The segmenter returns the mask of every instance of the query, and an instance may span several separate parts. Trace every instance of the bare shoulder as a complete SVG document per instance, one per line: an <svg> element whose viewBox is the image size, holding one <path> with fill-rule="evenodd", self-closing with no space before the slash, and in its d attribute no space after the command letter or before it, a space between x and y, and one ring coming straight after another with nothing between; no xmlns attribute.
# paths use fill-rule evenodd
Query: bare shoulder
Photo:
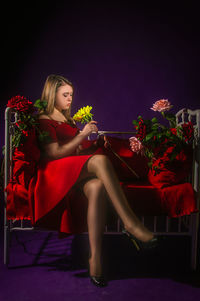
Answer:
<svg viewBox="0 0 200 301"><path fill-rule="evenodd" d="M41 116L40 114L38 118L41 119L46 119L50 120L49 116L44 114L41 114Z"/></svg>

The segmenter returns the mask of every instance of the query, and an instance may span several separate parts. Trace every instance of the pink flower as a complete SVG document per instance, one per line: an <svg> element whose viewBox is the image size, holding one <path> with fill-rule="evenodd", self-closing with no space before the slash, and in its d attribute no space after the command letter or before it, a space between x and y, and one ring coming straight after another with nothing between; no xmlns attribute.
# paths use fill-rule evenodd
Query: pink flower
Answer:
<svg viewBox="0 0 200 301"><path fill-rule="evenodd" d="M131 150L136 153L139 154L139 153L143 154L143 148L144 148L141 142L135 137L131 137L129 138Z"/></svg>
<svg viewBox="0 0 200 301"><path fill-rule="evenodd" d="M166 99L163 99L159 100L154 103L152 108L150 108L154 111L162 112L170 110L172 107L172 106L168 100Z"/></svg>

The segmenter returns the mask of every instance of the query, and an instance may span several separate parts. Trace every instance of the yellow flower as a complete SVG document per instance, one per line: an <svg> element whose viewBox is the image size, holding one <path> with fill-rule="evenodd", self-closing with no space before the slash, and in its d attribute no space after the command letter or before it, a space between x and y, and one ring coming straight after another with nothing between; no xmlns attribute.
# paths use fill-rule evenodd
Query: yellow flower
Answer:
<svg viewBox="0 0 200 301"><path fill-rule="evenodd" d="M73 119L78 122L85 123L90 122L92 119L93 115L90 111L92 110L92 106L88 106L88 105L85 107L81 108L77 111L78 112L74 114Z"/></svg>

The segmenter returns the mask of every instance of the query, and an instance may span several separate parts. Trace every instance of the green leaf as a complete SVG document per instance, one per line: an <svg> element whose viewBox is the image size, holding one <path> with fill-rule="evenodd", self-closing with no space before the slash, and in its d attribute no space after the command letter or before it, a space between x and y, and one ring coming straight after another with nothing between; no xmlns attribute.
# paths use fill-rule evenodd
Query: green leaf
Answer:
<svg viewBox="0 0 200 301"><path fill-rule="evenodd" d="M38 138L40 142L42 142L46 143L51 142L51 138L50 137L49 132L43 131L41 133L40 131Z"/></svg>
<svg viewBox="0 0 200 301"><path fill-rule="evenodd" d="M5 144L2 148L2 155L5 156Z"/></svg>
<svg viewBox="0 0 200 301"><path fill-rule="evenodd" d="M154 123L152 126L152 130L158 130L159 126L159 124L158 123Z"/></svg>
<svg viewBox="0 0 200 301"><path fill-rule="evenodd" d="M175 128L176 126L176 120L171 120L169 121L170 125L170 128Z"/></svg>
<svg viewBox="0 0 200 301"><path fill-rule="evenodd" d="M13 144L15 147L19 147L19 146L21 142L22 135L20 134L15 134L17 135L13 136Z"/></svg>
<svg viewBox="0 0 200 301"><path fill-rule="evenodd" d="M174 119L175 121L176 118L174 114L170 113L165 113L165 118L169 120L170 119Z"/></svg>
<svg viewBox="0 0 200 301"><path fill-rule="evenodd" d="M134 120L132 121L133 125L138 125L138 121L136 120Z"/></svg>
<svg viewBox="0 0 200 301"><path fill-rule="evenodd" d="M147 134L145 138L145 140L146 142L150 140L154 135L155 137L155 132L150 132L152 133Z"/></svg>
<svg viewBox="0 0 200 301"><path fill-rule="evenodd" d="M176 126L176 116L173 114L169 113L165 113L164 117L169 121L171 129L172 128Z"/></svg>
<svg viewBox="0 0 200 301"><path fill-rule="evenodd" d="M154 118L153 117L151 121L153 122L151 123L157 123L158 121L156 117L155 117Z"/></svg>
<svg viewBox="0 0 200 301"><path fill-rule="evenodd" d="M165 134L168 138L169 137L171 136L171 133L167 131Z"/></svg>
<svg viewBox="0 0 200 301"><path fill-rule="evenodd" d="M48 102L47 104L47 101L43 100L45 101L42 101L39 99L35 101L34 106L35 107L39 109L40 110L45 110L47 106Z"/></svg>

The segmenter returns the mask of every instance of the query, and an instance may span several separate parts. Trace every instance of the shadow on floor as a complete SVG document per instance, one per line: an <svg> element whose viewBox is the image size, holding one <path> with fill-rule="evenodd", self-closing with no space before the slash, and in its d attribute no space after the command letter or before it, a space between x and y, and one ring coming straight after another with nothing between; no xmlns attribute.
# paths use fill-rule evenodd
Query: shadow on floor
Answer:
<svg viewBox="0 0 200 301"><path fill-rule="evenodd" d="M112 235L108 234L104 235L102 256L103 260L103 270L108 280L116 280L132 278L170 278L178 282L185 283L195 287L200 287L200 275L199 270L193 273L190 269L190 260L189 237L167 237L161 244L157 250L142 252L137 252L133 244L122 235ZM19 269L42 266L47 267L47 271L70 271L75 272L74 276L79 277L88 277L88 273L87 269L88 265L89 243L87 234L74 235L70 236L66 239L57 239L57 233L52 232L20 233L14 233L12 239L9 269Z"/></svg>
<svg viewBox="0 0 200 301"><path fill-rule="evenodd" d="M195 271L191 271L190 266L190 252L189 237L167 237L161 244L157 250L152 251L138 252L132 244L131 242L121 235L105 235L103 243L103 268L108 280L118 280L130 278L170 278L177 282L184 283L196 287L200 287L200 272L199 268ZM87 268L87 262L88 260L83 251L78 252L78 250L85 250L87 244L84 242L89 238L77 237L73 240L72 249L72 263L76 264L79 263L77 269L85 265ZM83 277L88 276L88 273L78 273L76 277Z"/></svg>

